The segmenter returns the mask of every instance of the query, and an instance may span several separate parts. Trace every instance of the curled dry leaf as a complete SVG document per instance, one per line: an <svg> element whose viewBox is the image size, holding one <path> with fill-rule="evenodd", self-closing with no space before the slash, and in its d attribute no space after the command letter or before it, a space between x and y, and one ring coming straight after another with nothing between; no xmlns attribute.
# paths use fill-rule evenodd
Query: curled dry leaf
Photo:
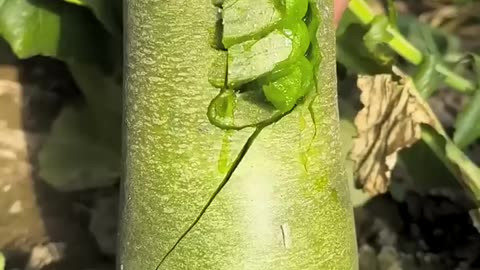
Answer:
<svg viewBox="0 0 480 270"><path fill-rule="evenodd" d="M410 146L421 138L421 124L437 125L430 108L422 100L415 88L413 81L394 67L394 73L399 77L389 74L384 74L373 76L358 76L357 86L361 91L361 101L364 107L357 115L354 121L358 134L354 141L354 145L349 157L355 162L355 172L360 184L364 190L372 194L376 194L386 192L390 179L392 170L397 160L397 153L402 149Z"/></svg>

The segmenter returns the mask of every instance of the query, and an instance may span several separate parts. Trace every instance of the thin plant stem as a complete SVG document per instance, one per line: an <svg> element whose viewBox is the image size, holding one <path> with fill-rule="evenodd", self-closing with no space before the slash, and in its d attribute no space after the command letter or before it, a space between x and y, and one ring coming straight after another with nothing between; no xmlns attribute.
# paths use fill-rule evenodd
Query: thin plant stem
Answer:
<svg viewBox="0 0 480 270"><path fill-rule="evenodd" d="M392 35L392 39L388 43L391 49L392 49L406 60L415 65L420 65L424 59L422 52L416 48L393 26L389 25L386 30ZM451 70L447 67L439 63L434 69L445 77L445 83L457 91L465 93L472 93L476 88L474 83ZM374 20L375 15L365 0L350 0L348 8L354 14L355 14L362 24L368 25Z"/></svg>

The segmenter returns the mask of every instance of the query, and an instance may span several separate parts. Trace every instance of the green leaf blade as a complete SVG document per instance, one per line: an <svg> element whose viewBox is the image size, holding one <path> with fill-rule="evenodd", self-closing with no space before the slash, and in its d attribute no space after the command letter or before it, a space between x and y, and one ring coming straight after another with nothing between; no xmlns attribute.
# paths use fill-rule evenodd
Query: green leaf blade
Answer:
<svg viewBox="0 0 480 270"><path fill-rule="evenodd" d="M72 61L90 63L101 66L105 69L111 68L112 61L109 54L110 37L106 31L102 28L89 11L64 2L50 1L9 0L0 4L0 36L4 37L19 58L26 58L38 55L53 57L65 61Z"/></svg>
<svg viewBox="0 0 480 270"><path fill-rule="evenodd" d="M64 0L65 2L89 8L94 13L97 18L104 26L109 32L115 35L120 35L122 31L122 0Z"/></svg>
<svg viewBox="0 0 480 270"><path fill-rule="evenodd" d="M120 156L119 149L109 148L107 144L102 141L98 134L94 124L90 121L95 118L88 110L71 107L66 107L61 113L59 117L54 124L51 134L39 154L40 176L47 182L58 190L67 191L83 190L87 189L112 185L117 182L120 176Z"/></svg>
<svg viewBox="0 0 480 270"><path fill-rule="evenodd" d="M456 120L455 126L456 130L454 136L454 141L460 148L464 148L473 143L476 139L480 137L480 91L476 91L474 95L468 103L464 109L459 115Z"/></svg>
<svg viewBox="0 0 480 270"><path fill-rule="evenodd" d="M455 126L456 130L454 136L454 142L461 148L465 148L476 140L480 137L480 92L478 88L472 97L463 110L459 115L456 120ZM468 57L470 62L472 62L474 71L476 72L477 85L479 85L480 79L480 56L471 53Z"/></svg>

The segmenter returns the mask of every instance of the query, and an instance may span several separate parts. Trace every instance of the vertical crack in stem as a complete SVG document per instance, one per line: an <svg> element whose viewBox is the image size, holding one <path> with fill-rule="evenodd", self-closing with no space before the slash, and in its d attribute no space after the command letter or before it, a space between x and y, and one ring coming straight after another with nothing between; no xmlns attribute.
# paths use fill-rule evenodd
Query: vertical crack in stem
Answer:
<svg viewBox="0 0 480 270"><path fill-rule="evenodd" d="M228 182L235 171L253 143L257 136L258 136L265 126L260 126L262 127L257 127L247 140L243 147L225 176L204 206L199 213L196 218L163 257L155 269L157 270L161 268L160 267L168 257L176 248L179 244L192 230L197 224L210 206L218 195L223 189Z"/></svg>

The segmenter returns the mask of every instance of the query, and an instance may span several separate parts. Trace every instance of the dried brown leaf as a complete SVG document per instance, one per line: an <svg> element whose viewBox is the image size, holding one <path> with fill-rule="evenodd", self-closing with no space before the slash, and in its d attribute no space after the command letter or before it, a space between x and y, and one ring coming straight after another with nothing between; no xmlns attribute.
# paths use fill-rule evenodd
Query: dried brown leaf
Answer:
<svg viewBox="0 0 480 270"><path fill-rule="evenodd" d="M397 160L397 154L400 150L413 144L421 138L421 124L437 125L432 113L428 106L422 100L415 89L413 81L396 69L393 70L399 78L389 74L384 74L373 76L359 76L357 85L361 92L361 101L364 107L357 115L354 122L357 129L358 135L354 140L354 145L349 157L356 163L355 171L360 183L364 190L372 194L385 193L390 180L392 170Z"/></svg>

